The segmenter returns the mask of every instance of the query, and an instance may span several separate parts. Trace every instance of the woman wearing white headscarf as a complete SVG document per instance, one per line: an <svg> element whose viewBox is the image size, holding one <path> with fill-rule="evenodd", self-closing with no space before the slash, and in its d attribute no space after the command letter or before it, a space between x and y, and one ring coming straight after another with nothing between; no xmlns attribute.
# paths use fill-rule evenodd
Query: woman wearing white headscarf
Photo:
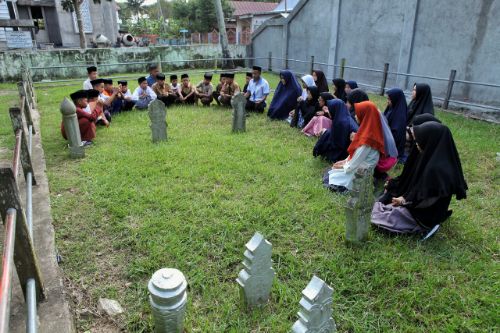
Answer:
<svg viewBox="0 0 500 333"><path fill-rule="evenodd" d="M316 84L312 75L305 75L301 77L302 85L303 83L303 88L302 95L299 97L298 102L302 101L307 99L307 87L316 86Z"/></svg>
<svg viewBox="0 0 500 333"><path fill-rule="evenodd" d="M301 122L301 118L299 114L298 117L295 117L295 113L299 109L302 102L307 101L308 97L308 87L316 87L316 85L314 79L312 75L305 75L301 77L302 87L303 87L302 94L297 99L297 105L296 109L291 111L289 114L288 122L290 123L292 127L297 127L299 122L300 123L304 123L303 118ZM301 127L303 126L298 126Z"/></svg>

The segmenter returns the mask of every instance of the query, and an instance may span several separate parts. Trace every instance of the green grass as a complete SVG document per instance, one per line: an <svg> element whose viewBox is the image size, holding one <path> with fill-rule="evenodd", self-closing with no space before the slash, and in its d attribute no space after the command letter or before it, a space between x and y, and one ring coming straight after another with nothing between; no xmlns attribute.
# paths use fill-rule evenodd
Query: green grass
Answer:
<svg viewBox="0 0 500 333"><path fill-rule="evenodd" d="M184 273L189 283L186 327L188 332L288 332L296 318L301 292L315 273L334 288L333 316L340 332L494 332L499 330L498 225L499 210L499 165L494 156L500 150L498 126L441 112L436 114L453 131L469 187L468 200L451 202L454 213L435 237L424 243L413 237L391 237L371 230L369 241L357 248L344 244L344 208L346 197L333 194L322 188L321 175L328 164L312 157L313 140L302 135L283 122L268 121L264 115L254 115L247 119L247 133L231 134L231 111L219 108L174 107L168 110L168 143L151 144L147 112L130 112L115 117L110 128L99 128L94 146L86 150L86 159L70 160L59 130L60 120L59 103L75 86L37 90L42 121L42 134L51 191L51 200L58 248L64 259L61 265L70 286L79 332L110 323L101 317L79 314L84 307L94 311L99 297L115 298L126 308L126 314L111 323L131 332L150 332L152 324L147 295L147 283L153 272L162 267L176 267ZM276 276L269 305L250 314L240 308L238 289L235 279L240 269L244 245L258 230L273 244L273 259ZM13 135L2 111L0 133ZM382 110L385 98L372 96ZM277 77L266 74L272 87L276 86Z"/></svg>

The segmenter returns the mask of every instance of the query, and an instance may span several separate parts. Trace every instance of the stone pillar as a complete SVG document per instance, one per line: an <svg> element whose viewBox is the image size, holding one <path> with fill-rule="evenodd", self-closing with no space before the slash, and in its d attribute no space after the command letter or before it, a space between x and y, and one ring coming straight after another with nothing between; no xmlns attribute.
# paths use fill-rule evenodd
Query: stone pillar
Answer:
<svg viewBox="0 0 500 333"><path fill-rule="evenodd" d="M246 245L246 249L244 253L244 259L243 263L244 267L240 272L236 281L239 284L242 303L245 308L252 308L265 305L268 302L275 273L272 267L271 253L272 251L272 244L265 239L260 233L256 233Z"/></svg>
<svg viewBox="0 0 500 333"><path fill-rule="evenodd" d="M67 139L68 139L69 145L70 158L83 158L85 155L85 151L81 141L81 136L79 126L79 124L76 113L76 108L72 101L66 98L62 102L60 106L60 110L62 114L63 122Z"/></svg>
<svg viewBox="0 0 500 333"><path fill-rule="evenodd" d="M156 99L149 104L148 109L148 113L150 120L150 126L152 133L152 139L153 143L161 141L167 141L167 133L166 110L165 105L161 100Z"/></svg>
<svg viewBox="0 0 500 333"><path fill-rule="evenodd" d="M300 301L300 309L298 313L299 320L296 321L292 327L292 333L332 333L337 331L335 322L331 316L332 315L333 289L322 280L314 275L310 282L302 292L302 297Z"/></svg>
<svg viewBox="0 0 500 333"><path fill-rule="evenodd" d="M183 274L179 270L171 268L164 268L155 272L148 284L148 288L150 295L149 299L154 320L156 333L183 333L184 319L187 300L187 295L186 290L187 286L187 282Z"/></svg>
<svg viewBox="0 0 500 333"><path fill-rule="evenodd" d="M247 101L243 93L240 92L234 96L231 100L231 104L233 108L233 119L232 132L246 132L246 115L245 106Z"/></svg>
<svg viewBox="0 0 500 333"><path fill-rule="evenodd" d="M367 239L371 218L371 214L375 199L373 193L373 169L369 168L358 168L353 181L353 187L350 193L350 197L347 202L345 210L346 218L346 241L353 243L357 243L365 241Z"/></svg>

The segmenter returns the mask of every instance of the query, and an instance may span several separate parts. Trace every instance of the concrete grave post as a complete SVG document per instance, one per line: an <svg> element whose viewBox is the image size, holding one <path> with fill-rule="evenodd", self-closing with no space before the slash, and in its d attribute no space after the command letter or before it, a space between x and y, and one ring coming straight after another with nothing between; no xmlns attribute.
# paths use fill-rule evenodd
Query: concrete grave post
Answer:
<svg viewBox="0 0 500 333"><path fill-rule="evenodd" d="M332 333L337 331L335 322L331 316L332 315L333 289L322 280L314 275L310 282L302 292L302 297L300 301L300 309L298 313L299 318L292 327L292 333Z"/></svg>
<svg viewBox="0 0 500 333"><path fill-rule="evenodd" d="M163 268L154 273L148 284L148 289L150 294L149 299L154 320L156 333L183 333L184 320L187 300L187 282L182 272L176 269L170 268Z"/></svg>
<svg viewBox="0 0 500 333"><path fill-rule="evenodd" d="M161 141L167 141L167 133L166 110L165 105L161 100L156 99L149 104L148 109L148 113L150 120L150 126L152 133L152 139L153 143Z"/></svg>
<svg viewBox="0 0 500 333"><path fill-rule="evenodd" d="M246 132L246 115L245 106L247 101L243 93L237 93L231 100L231 104L233 108L233 119L232 132Z"/></svg>
<svg viewBox="0 0 500 333"><path fill-rule="evenodd" d="M345 209L346 219L346 241L353 243L357 243L365 241L367 239L371 218L371 214L374 203L373 186L373 168L358 168L353 181L353 187L350 193L350 197L347 202Z"/></svg>
<svg viewBox="0 0 500 333"><path fill-rule="evenodd" d="M60 106L60 110L62 114L63 122L66 135L69 143L68 145L71 158L83 158L85 155L85 151L81 141L81 136L79 126L79 124L76 113L76 107L73 102L66 98L65 97Z"/></svg>
<svg viewBox="0 0 500 333"><path fill-rule="evenodd" d="M250 309L259 306L263 306L268 302L275 273L272 267L271 252L272 254L272 244L265 239L261 234L257 232L246 245L246 249L244 253L243 268L240 272L236 280L240 288L240 294L243 306Z"/></svg>

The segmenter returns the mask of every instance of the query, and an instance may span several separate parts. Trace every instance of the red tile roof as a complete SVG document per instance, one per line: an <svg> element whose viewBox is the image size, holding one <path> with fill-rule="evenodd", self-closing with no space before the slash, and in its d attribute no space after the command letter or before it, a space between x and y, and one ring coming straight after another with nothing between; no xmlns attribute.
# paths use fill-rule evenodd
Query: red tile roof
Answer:
<svg viewBox="0 0 500 333"><path fill-rule="evenodd" d="M238 16L250 14L269 12L273 10L277 7L278 3L264 2L242 1L229 1L234 9L233 16Z"/></svg>

